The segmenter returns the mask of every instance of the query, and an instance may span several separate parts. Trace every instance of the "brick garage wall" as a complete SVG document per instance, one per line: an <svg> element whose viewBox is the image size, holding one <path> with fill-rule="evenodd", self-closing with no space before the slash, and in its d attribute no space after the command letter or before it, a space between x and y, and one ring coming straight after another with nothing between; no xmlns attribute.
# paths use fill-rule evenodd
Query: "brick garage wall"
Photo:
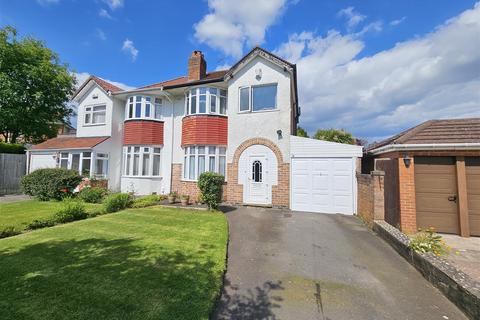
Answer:
<svg viewBox="0 0 480 320"><path fill-rule="evenodd" d="M398 159L388 159L376 159L375 164L375 170L383 171L385 173L384 184L385 191L384 195L385 199L385 221L391 225L398 228L400 227L400 217L399 194L398 164Z"/></svg>
<svg viewBox="0 0 480 320"><path fill-rule="evenodd" d="M403 158L398 158L398 167L399 205L400 227L401 230L406 233L414 233L417 231L416 214L416 198L415 193L414 166L414 159L412 156L410 166L407 168L404 163Z"/></svg>
<svg viewBox="0 0 480 320"><path fill-rule="evenodd" d="M227 173L228 181L226 193L227 199L226 201L232 204L243 204L243 185L238 184L238 163L240 156L244 150L253 145L263 145L271 149L276 156L278 165L278 183L276 186L272 186L272 205L276 207L282 207L289 208L290 188L290 164L283 162L283 157L279 148L274 143L267 139L261 138L255 138L244 141L236 150L232 162L227 164Z"/></svg>
<svg viewBox="0 0 480 320"><path fill-rule="evenodd" d="M373 220L384 220L384 173L380 171L372 171L371 174L361 174L357 173L357 214L371 227L373 227Z"/></svg>
<svg viewBox="0 0 480 320"><path fill-rule="evenodd" d="M197 186L197 182L191 181L182 181L182 168L183 168L182 164L172 164L172 181L171 190L176 192L180 195L189 195L190 199L190 202L194 203L198 202L201 192ZM227 184L225 184L223 188L223 201L227 201Z"/></svg>

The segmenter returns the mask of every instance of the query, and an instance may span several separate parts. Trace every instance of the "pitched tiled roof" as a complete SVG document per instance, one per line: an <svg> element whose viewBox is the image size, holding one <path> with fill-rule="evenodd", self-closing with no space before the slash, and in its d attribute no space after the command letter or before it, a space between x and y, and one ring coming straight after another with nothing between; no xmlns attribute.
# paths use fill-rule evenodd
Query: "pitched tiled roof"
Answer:
<svg viewBox="0 0 480 320"><path fill-rule="evenodd" d="M83 83L76 91L73 96L74 99L91 80L98 84L104 91L108 92L117 93L125 90L108 82L96 76L92 75L86 80Z"/></svg>
<svg viewBox="0 0 480 320"><path fill-rule="evenodd" d="M108 137L82 137L58 136L60 137L50 139L46 141L39 144L35 145L30 148L32 150L63 149L73 149L92 148L110 138Z"/></svg>
<svg viewBox="0 0 480 320"><path fill-rule="evenodd" d="M480 143L480 118L468 118L466 119L456 119L434 120L430 120L382 141L374 144L367 149L367 151L391 144L436 144L459 143Z"/></svg>
<svg viewBox="0 0 480 320"><path fill-rule="evenodd" d="M175 86L185 84L194 84L198 82L200 82L212 80L221 80L227 72L229 70L219 70L221 71L216 71L207 73L205 77L199 80L195 81L188 81L187 76L183 76L176 78L164 81L137 88L138 89L158 88L161 87Z"/></svg>

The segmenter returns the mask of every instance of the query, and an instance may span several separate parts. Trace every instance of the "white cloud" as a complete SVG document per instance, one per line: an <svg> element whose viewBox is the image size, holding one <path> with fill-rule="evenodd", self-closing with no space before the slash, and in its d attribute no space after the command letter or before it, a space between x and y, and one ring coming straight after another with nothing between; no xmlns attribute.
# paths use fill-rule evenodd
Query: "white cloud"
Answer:
<svg viewBox="0 0 480 320"><path fill-rule="evenodd" d="M107 10L102 8L102 9L99 10L99 16L105 18L109 19L113 19L113 17L109 14Z"/></svg>
<svg viewBox="0 0 480 320"><path fill-rule="evenodd" d="M138 55L139 51L139 50L135 48L133 41L126 39L123 43L122 47L122 51L123 51L131 55L132 61L135 61Z"/></svg>
<svg viewBox="0 0 480 320"><path fill-rule="evenodd" d="M237 58L241 57L245 45L252 47L253 46L263 44L266 31L275 21L281 14L287 3L287 0L244 0L240 1L218 0L209 0L208 4L210 12L194 25L195 33L195 37L199 42L208 44L211 47L220 50L227 55Z"/></svg>
<svg viewBox="0 0 480 320"><path fill-rule="evenodd" d="M123 7L124 3L124 0L103 0L103 2L109 6L111 10L114 10Z"/></svg>
<svg viewBox="0 0 480 320"><path fill-rule="evenodd" d="M60 0L37 0L37 3L43 6L51 5L52 4L56 4L60 2Z"/></svg>
<svg viewBox="0 0 480 320"><path fill-rule="evenodd" d="M480 41L473 41L480 33L480 2L475 7L446 22L422 37L395 44L393 48L379 52L371 56L358 58L366 44L355 34L341 34L337 31L330 31L323 37L310 32L291 35L289 40L278 48L277 53L297 64L300 104L302 108L301 125L306 127L310 132L320 127L330 127L343 128L354 132L358 137L376 137L389 135L429 119L438 118L480 116Z"/></svg>
<svg viewBox="0 0 480 320"><path fill-rule="evenodd" d="M406 17L406 16L401 17L403 18L393 20L389 22L391 23L388 23L392 26L396 26L400 24L405 21Z"/></svg>
<svg viewBox="0 0 480 320"><path fill-rule="evenodd" d="M355 7L351 6L340 10L337 14L337 16L341 17L345 17L347 20L347 26L350 30L354 28L361 22L366 19L366 16L359 13L360 12L355 12L354 8Z"/></svg>
<svg viewBox="0 0 480 320"><path fill-rule="evenodd" d="M98 28L96 30L96 35L100 40L105 41L107 39L106 35L104 31Z"/></svg>

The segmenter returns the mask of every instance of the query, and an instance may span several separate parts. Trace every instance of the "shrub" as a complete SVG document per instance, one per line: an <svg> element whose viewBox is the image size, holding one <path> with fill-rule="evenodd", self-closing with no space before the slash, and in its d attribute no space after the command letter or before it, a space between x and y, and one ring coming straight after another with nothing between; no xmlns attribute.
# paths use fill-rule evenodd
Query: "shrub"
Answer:
<svg viewBox="0 0 480 320"><path fill-rule="evenodd" d="M15 229L15 227L11 226L7 226L0 230L0 238L4 238L17 235L21 233L20 231Z"/></svg>
<svg viewBox="0 0 480 320"><path fill-rule="evenodd" d="M25 152L25 148L23 145L19 144L12 144L0 142L0 153L20 154L24 154Z"/></svg>
<svg viewBox="0 0 480 320"><path fill-rule="evenodd" d="M85 187L78 193L78 197L82 200L87 203L101 203L103 199L107 194L108 192L106 189L97 187Z"/></svg>
<svg viewBox="0 0 480 320"><path fill-rule="evenodd" d="M65 223L74 221L79 220L86 219L88 216L87 212L86 212L84 203L77 200L65 199L62 203L61 208L54 214L53 220L57 223Z"/></svg>
<svg viewBox="0 0 480 320"><path fill-rule="evenodd" d="M210 210L217 209L220 202L222 198L222 189L224 182L224 176L211 172L205 172L200 175L198 182L198 186L201 192L201 196L203 201L207 204Z"/></svg>
<svg viewBox="0 0 480 320"><path fill-rule="evenodd" d="M75 171L61 168L49 168L45 169L38 169L23 177L21 182L22 188L25 194L32 196L42 201L45 201L53 199L59 200L72 195L72 192L78 184L82 181L82 177Z"/></svg>
<svg viewBox="0 0 480 320"><path fill-rule="evenodd" d="M105 198L104 203L104 208L107 213L117 212L118 211L124 209L132 205L132 199L130 195L126 193L114 193Z"/></svg>
<svg viewBox="0 0 480 320"><path fill-rule="evenodd" d="M132 206L132 208L142 208L155 205L160 201L160 197L157 195L149 195L134 200Z"/></svg>
<svg viewBox="0 0 480 320"><path fill-rule="evenodd" d="M35 220L29 224L27 225L26 229L29 230L34 230L43 228L48 227L54 226L55 225L55 221L52 219L41 219L39 220Z"/></svg>
<svg viewBox="0 0 480 320"><path fill-rule="evenodd" d="M422 230L410 239L409 247L413 250L420 253L426 253L431 252L438 256L447 254L451 249L446 245L441 236L436 233L432 227L428 229L423 231Z"/></svg>

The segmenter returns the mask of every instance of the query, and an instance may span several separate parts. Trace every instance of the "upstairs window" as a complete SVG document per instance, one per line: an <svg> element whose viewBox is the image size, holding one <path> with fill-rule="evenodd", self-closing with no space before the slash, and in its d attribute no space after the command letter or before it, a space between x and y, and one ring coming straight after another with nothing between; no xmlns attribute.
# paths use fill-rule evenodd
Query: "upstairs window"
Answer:
<svg viewBox="0 0 480 320"><path fill-rule="evenodd" d="M85 107L84 124L86 125L101 124L105 124L106 118L106 105L98 105L96 106L89 106Z"/></svg>
<svg viewBox="0 0 480 320"><path fill-rule="evenodd" d="M161 114L162 104L162 98L155 98L148 96L142 96L138 95L136 96L131 96L127 99L126 110L126 119L146 119L161 120L162 118Z"/></svg>
<svg viewBox="0 0 480 320"><path fill-rule="evenodd" d="M222 89L215 88L209 87L202 87L189 90L186 94L185 101L186 106L185 107L187 115L204 114L215 114L226 115L227 107L227 91Z"/></svg>
<svg viewBox="0 0 480 320"><path fill-rule="evenodd" d="M239 88L239 112L256 112L260 111L273 110L277 108L277 84L270 84L266 85L263 85L244 87Z"/></svg>

